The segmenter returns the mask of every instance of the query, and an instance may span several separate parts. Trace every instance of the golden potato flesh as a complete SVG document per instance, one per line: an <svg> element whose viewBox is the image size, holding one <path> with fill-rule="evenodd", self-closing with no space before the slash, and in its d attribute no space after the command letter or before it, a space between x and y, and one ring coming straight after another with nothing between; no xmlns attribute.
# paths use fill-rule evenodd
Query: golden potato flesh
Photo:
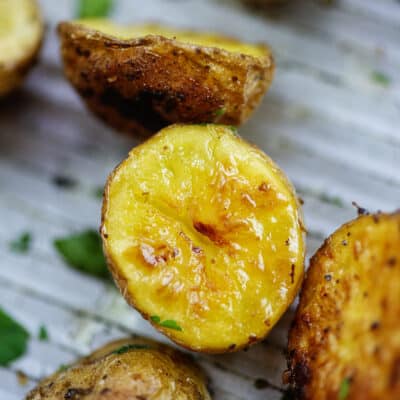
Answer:
<svg viewBox="0 0 400 400"><path fill-rule="evenodd" d="M110 343L87 357L80 360L75 364L56 373L42 381L38 386L28 394L26 400L62 400L66 399L105 400L142 400L211 400L206 387L203 375L199 369L186 357L177 351L154 342L142 339L124 339Z"/></svg>
<svg viewBox="0 0 400 400"><path fill-rule="evenodd" d="M61 40L61 51L67 77L94 113L119 130L143 136L147 136L172 123L193 123L216 122L231 125L238 125L245 121L260 102L272 79L274 66L271 54L268 48L262 45L245 44L236 40L216 35L178 30L156 25L120 26L105 20L80 20L73 22L64 22L59 25L59 33Z"/></svg>
<svg viewBox="0 0 400 400"><path fill-rule="evenodd" d="M14 89L19 85L34 62L40 47L43 34L43 24L37 4L35 0L0 0L0 96L4 96Z"/></svg>
<svg viewBox="0 0 400 400"><path fill-rule="evenodd" d="M234 351L264 338L292 301L297 292L303 273L304 248L301 218L294 190L278 167L262 152L236 136L229 127L217 125L174 125L163 130L153 138L132 150L127 158L111 175L106 187L101 231L110 268L121 291L129 303L138 309L158 329L179 344L196 351L213 352Z"/></svg>
<svg viewBox="0 0 400 400"><path fill-rule="evenodd" d="M289 337L288 356L289 369L286 376L293 385L299 399L394 400L400 399L400 212L392 214L380 214L369 216L363 216L343 226L331 236L313 257L301 294L300 302Z"/></svg>

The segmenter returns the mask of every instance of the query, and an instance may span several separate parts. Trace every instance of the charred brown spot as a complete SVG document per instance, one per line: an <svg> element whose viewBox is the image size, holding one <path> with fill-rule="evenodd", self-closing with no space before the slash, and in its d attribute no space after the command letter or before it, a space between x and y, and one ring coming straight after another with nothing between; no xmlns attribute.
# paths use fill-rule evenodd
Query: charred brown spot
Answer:
<svg viewBox="0 0 400 400"><path fill-rule="evenodd" d="M268 184L264 182L260 184L258 188L259 191L263 191L265 192L269 191L270 188Z"/></svg>
<svg viewBox="0 0 400 400"><path fill-rule="evenodd" d="M79 89L79 94L84 98L89 98L93 97L95 93L92 89L88 87L89 88L83 88Z"/></svg>
<svg viewBox="0 0 400 400"><path fill-rule="evenodd" d="M81 47L77 46L75 49L75 51L78 56L82 56L88 58L91 54L90 50L86 49L82 49Z"/></svg>
<svg viewBox="0 0 400 400"><path fill-rule="evenodd" d="M124 97L120 92L113 88L107 87L100 97L100 102L104 105L113 109L117 110L120 115L125 118L130 120L137 121L150 130L155 131L159 130L170 123L166 120L155 110L155 104L163 100L166 95L164 92L158 91L143 90L137 95L133 97Z"/></svg>
<svg viewBox="0 0 400 400"><path fill-rule="evenodd" d="M296 361L292 369L291 370L291 378L290 376L291 383L295 385L296 391L302 391L305 386L310 382L311 378L311 372L309 367L307 363L303 360L298 360L300 361Z"/></svg>
<svg viewBox="0 0 400 400"><path fill-rule="evenodd" d="M312 323L312 318L310 314L309 313L305 313L301 315L301 319L305 324L306 325L308 326L306 327L310 327Z"/></svg>
<svg viewBox="0 0 400 400"><path fill-rule="evenodd" d="M226 241L213 225L195 221L193 225L196 231L207 237L213 242L219 245L224 245L228 243Z"/></svg>
<svg viewBox="0 0 400 400"><path fill-rule="evenodd" d="M393 362L391 370L390 379L390 384L393 388L394 387L400 384L400 358L396 358Z"/></svg>
<svg viewBox="0 0 400 400"><path fill-rule="evenodd" d="M170 258L174 258L176 257L174 249L169 248L168 246L164 244L154 247L144 243L139 246L139 252L144 262L148 265L152 267L158 266L160 264L165 264Z"/></svg>
<svg viewBox="0 0 400 400"><path fill-rule="evenodd" d="M233 350L236 348L236 344L231 344L228 348L228 350L232 351Z"/></svg>
<svg viewBox="0 0 400 400"><path fill-rule="evenodd" d="M373 331L379 329L380 325L380 322L379 321L375 321L371 324L370 329Z"/></svg>
<svg viewBox="0 0 400 400"><path fill-rule="evenodd" d="M81 396L85 396L89 395L92 391L92 389L90 388L70 388L65 392L64 399L67 400L80 400L81 398Z"/></svg>
<svg viewBox="0 0 400 400"><path fill-rule="evenodd" d="M193 245L192 250L193 252L197 254L201 254L203 251L200 247L194 246Z"/></svg>
<svg viewBox="0 0 400 400"><path fill-rule="evenodd" d="M248 343L251 344L257 342L258 339L256 335L253 334L249 336L248 339Z"/></svg>
<svg viewBox="0 0 400 400"><path fill-rule="evenodd" d="M396 265L397 261L396 257L390 257L387 261L387 265L391 267L394 267Z"/></svg>
<svg viewBox="0 0 400 400"><path fill-rule="evenodd" d="M295 272L295 264L291 264L291 271L290 273L291 283L294 284Z"/></svg>

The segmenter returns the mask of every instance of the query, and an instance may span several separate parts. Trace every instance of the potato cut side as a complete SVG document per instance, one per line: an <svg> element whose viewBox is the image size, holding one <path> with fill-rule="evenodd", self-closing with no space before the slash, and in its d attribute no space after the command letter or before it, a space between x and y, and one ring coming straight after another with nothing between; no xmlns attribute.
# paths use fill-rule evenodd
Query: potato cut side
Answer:
<svg viewBox="0 0 400 400"><path fill-rule="evenodd" d="M116 129L141 136L147 136L173 123L204 123L215 122L231 125L239 125L245 121L258 105L272 80L274 65L270 50L265 45L255 45L243 43L237 40L213 34L179 30L157 25L121 26L106 20L95 19L60 23L58 31L61 39L61 50L66 76L94 113Z"/></svg>
<svg viewBox="0 0 400 400"><path fill-rule="evenodd" d="M167 26L152 24L146 24L131 26L116 24L109 20L101 19L82 19L75 22L83 25L88 28L99 31L105 34L117 37L119 39L126 40L143 37L150 35L161 36L169 39L173 39L177 41L199 46L218 48L229 52L243 54L256 57L264 57L269 53L264 45L258 44L247 44L231 38L220 35L186 30L173 29Z"/></svg>
<svg viewBox="0 0 400 400"><path fill-rule="evenodd" d="M36 0L0 0L0 96L7 94L19 85L34 62L40 47L43 35L43 24Z"/></svg>
<svg viewBox="0 0 400 400"><path fill-rule="evenodd" d="M101 231L110 268L121 291L129 303L140 311L158 329L180 345L196 351L217 352L235 351L264 338L295 297L303 275L304 248L301 215L294 191L282 172L266 155L234 134L230 128L218 125L174 125L163 130L153 138L132 150L127 158L111 175L106 187Z"/></svg>
<svg viewBox="0 0 400 400"><path fill-rule="evenodd" d="M300 298L300 302L289 337L288 356L289 369L286 376L293 386L299 399L322 399L371 400L380 399L391 400L400 399L400 211L392 214L381 214L362 216L337 230L314 255L304 283Z"/></svg>
<svg viewBox="0 0 400 400"><path fill-rule="evenodd" d="M107 344L86 357L45 379L33 390L27 396L26 400L84 399L89 400L126 400L130 399L163 400L210 400L203 374L192 361L176 350L149 340L137 338L138 339L122 339Z"/></svg>

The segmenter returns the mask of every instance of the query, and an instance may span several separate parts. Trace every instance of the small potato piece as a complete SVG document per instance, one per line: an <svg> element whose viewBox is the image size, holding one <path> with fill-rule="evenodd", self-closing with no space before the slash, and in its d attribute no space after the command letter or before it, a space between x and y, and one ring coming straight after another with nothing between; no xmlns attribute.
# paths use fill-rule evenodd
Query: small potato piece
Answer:
<svg viewBox="0 0 400 400"><path fill-rule="evenodd" d="M179 122L192 123L215 122L231 125L238 125L245 121L260 102L272 79L274 67L272 56L268 48L262 45L245 44L233 39L211 34L177 30L158 25L120 26L105 20L80 20L61 23L58 30L61 40L61 50L66 76L86 102L87 107L108 123L119 130L143 136L147 136L170 124Z"/></svg>
<svg viewBox="0 0 400 400"><path fill-rule="evenodd" d="M102 400L128 400L132 399L161 400L210 400L211 398L207 391L203 374L188 357L169 347L144 339L123 339L108 344L64 370L56 373L40 382L38 386L29 393L26 400L63 400L67 399Z"/></svg>
<svg viewBox="0 0 400 400"><path fill-rule="evenodd" d="M400 400L400 211L392 214L380 214L364 216L344 225L328 238L312 259L301 293L299 306L289 336L287 377L294 387L298 399L336 400L340 399L353 400Z"/></svg>
<svg viewBox="0 0 400 400"><path fill-rule="evenodd" d="M24 77L35 61L40 48L44 31L43 24L38 6L36 0L0 0L0 97L4 96L20 85Z"/></svg>
<svg viewBox="0 0 400 400"><path fill-rule="evenodd" d="M110 268L117 284L128 302L139 310L159 330L177 343L194 351L215 352L235 351L264 338L292 301L297 292L303 273L304 249L301 216L294 190L280 169L262 152L236 136L229 127L218 125L175 125L164 129L154 137L131 151L128 158L111 174L105 192L101 233Z"/></svg>

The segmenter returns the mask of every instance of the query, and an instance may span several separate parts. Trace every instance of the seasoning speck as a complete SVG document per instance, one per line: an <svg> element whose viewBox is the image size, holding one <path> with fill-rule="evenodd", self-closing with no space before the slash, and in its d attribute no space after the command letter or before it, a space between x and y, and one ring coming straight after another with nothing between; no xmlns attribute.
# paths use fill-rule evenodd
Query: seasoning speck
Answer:
<svg viewBox="0 0 400 400"><path fill-rule="evenodd" d="M271 386L270 385L265 379L259 378L254 381L254 387L259 390L262 390L267 388Z"/></svg>
<svg viewBox="0 0 400 400"><path fill-rule="evenodd" d="M53 176L52 181L55 186L65 189L71 189L75 188L78 184L76 180L73 178L68 176L60 175L55 175L57 176Z"/></svg>

